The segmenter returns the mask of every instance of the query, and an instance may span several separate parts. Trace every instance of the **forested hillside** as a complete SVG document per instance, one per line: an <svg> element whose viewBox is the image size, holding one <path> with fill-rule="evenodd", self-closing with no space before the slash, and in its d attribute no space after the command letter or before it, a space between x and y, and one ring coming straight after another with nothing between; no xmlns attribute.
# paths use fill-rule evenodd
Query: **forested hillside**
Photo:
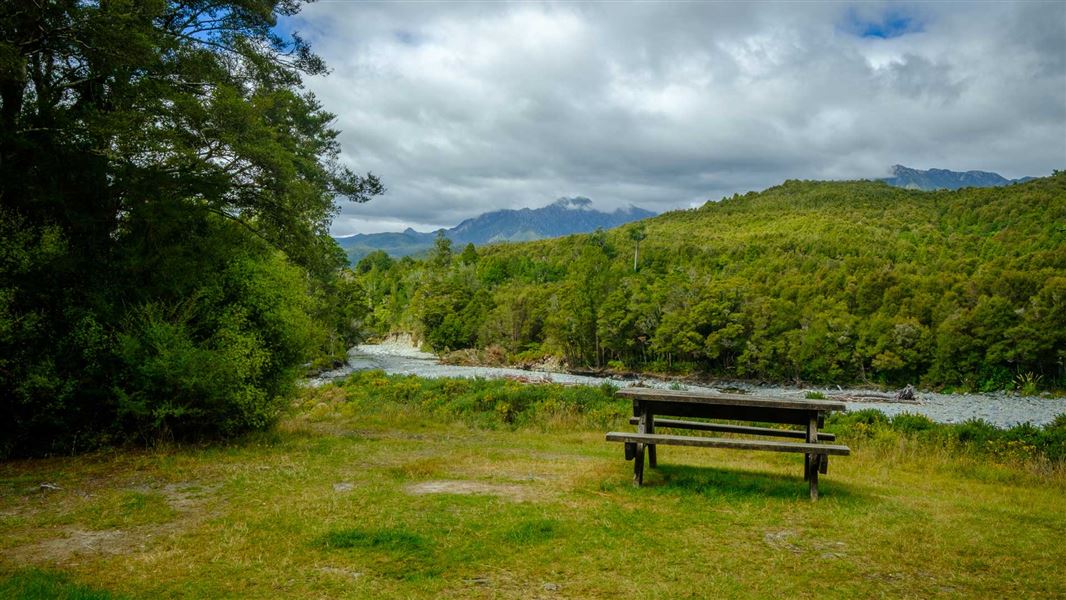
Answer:
<svg viewBox="0 0 1066 600"><path fill-rule="evenodd" d="M897 384L913 382L978 389L1064 385L1063 361L1066 356L1066 172L1011 187L932 192L899 189L880 182L788 182L765 191L709 202L699 209L671 213L606 232L519 244L503 244L455 252L444 239L426 261L393 260L379 252L356 265L356 279L368 293L368 332L412 331L436 350L499 346L511 361L520 362L555 354L575 366L704 373L721 376L830 383L865 381Z"/></svg>

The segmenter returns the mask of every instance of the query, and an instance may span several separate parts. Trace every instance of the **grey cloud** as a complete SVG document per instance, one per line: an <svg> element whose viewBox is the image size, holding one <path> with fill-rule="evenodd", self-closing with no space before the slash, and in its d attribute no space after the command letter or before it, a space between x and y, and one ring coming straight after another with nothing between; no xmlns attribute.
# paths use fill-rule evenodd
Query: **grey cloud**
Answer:
<svg viewBox="0 0 1066 600"><path fill-rule="evenodd" d="M923 57L907 54L900 61L892 63L888 68L888 83L897 89L899 93L912 98L923 97L939 99L946 103L958 99L965 87L965 81L954 80L951 67L943 63L935 63Z"/></svg>
<svg viewBox="0 0 1066 600"><path fill-rule="evenodd" d="M852 178L885 176L889 165L995 170L1009 177L1045 174L1066 164L1066 7L1060 4L1007 4L861 5L859 13L842 4L526 4L320 3L283 24L304 34L334 71L307 84L337 117L345 161L358 171L372 170L383 179L390 193L367 204L345 207L333 226L338 235L408 224L427 230L498 208L544 205L561 196L588 196L602 210L631 204L662 211L778 183L787 178ZM880 18L889 10L910 12L921 26L891 39L865 39L840 25L850 18Z"/></svg>

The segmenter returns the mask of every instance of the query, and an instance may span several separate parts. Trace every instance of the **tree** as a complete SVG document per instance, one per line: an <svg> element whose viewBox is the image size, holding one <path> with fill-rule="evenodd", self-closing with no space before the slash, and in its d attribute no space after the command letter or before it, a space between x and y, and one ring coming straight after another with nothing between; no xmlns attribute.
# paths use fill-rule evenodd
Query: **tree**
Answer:
<svg viewBox="0 0 1066 600"><path fill-rule="evenodd" d="M358 176L339 163L338 132L329 126L333 118L300 84L302 76L324 74L324 64L299 37L284 38L275 32L278 16L295 14L301 3L293 0L94 2L60 0L49 2L6 2L0 5L0 215L4 228L25 234L12 247L19 260L0 262L0 354L10 358L0 373L0 396L13 418L5 420L3 451L18 451L36 435L47 449L68 449L60 439L110 427L122 397L135 395L137 382L123 335L149 330L131 323L164 320L186 328L188 343L224 358L229 350L216 335L226 327L251 328L250 312L224 325L200 310L183 311L220 287L251 293L231 268L237 255L270 271L299 266L315 279L285 276L286 282L306 286L332 278L344 255L327 234L338 196L362 203L384 190L374 175ZM240 401L271 402L284 386L261 386L250 373L245 382L259 390ZM305 360L305 344L302 348L267 369L291 374L293 361ZM261 317L295 325L291 316L265 310ZM244 300L225 294L219 300L236 305ZM235 391L226 400L239 401Z"/></svg>
<svg viewBox="0 0 1066 600"><path fill-rule="evenodd" d="M452 241L442 230L437 233L434 244L434 248L432 252L432 261L435 267L440 268L444 268L450 265L453 253L452 248Z"/></svg>
<svg viewBox="0 0 1066 600"><path fill-rule="evenodd" d="M634 251L633 270L635 273L638 269L639 248L640 242L646 239L646 232L644 223L639 223L639 222L630 226L627 230L627 235L630 240L634 242Z"/></svg>
<svg viewBox="0 0 1066 600"><path fill-rule="evenodd" d="M460 262L464 265L473 265L477 263L479 258L477 251L473 243L468 243L464 248L460 256Z"/></svg>

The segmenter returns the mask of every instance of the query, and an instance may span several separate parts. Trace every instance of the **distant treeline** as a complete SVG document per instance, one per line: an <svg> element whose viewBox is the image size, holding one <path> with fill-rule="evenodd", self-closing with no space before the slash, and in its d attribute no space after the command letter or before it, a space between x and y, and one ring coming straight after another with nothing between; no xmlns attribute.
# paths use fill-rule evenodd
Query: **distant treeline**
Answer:
<svg viewBox="0 0 1066 600"><path fill-rule="evenodd" d="M1066 387L1066 172L1056 172L1053 176L1009 187L938 192L904 191L879 182L788 182L765 191L709 202L699 209L670 213L613 231L536 242L455 249L443 238L427 260L393 260L380 251L364 258L353 271L368 300L365 328L372 334L411 330L437 351L498 346L513 363L555 354L575 366L683 372L780 381L913 383L974 389Z"/></svg>

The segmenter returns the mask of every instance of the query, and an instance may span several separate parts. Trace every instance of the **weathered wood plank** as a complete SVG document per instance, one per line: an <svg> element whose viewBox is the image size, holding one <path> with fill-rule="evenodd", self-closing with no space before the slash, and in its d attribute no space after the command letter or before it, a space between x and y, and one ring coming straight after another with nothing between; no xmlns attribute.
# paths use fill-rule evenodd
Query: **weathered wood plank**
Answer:
<svg viewBox="0 0 1066 600"><path fill-rule="evenodd" d="M827 400L772 398L732 394L716 394L683 390L665 390L650 388L625 388L615 393L618 397L643 400L714 405L743 406L823 411L846 411L846 405L842 402Z"/></svg>
<svg viewBox="0 0 1066 600"><path fill-rule="evenodd" d="M788 429L780 429L705 422L675 420L655 417L654 425L658 427L709 431L778 437L783 437L801 439L806 439L806 432L802 430ZM818 432L818 441L835 441L835 435L830 433ZM634 425L638 424L638 419L634 417L630 419L630 424Z"/></svg>
<svg viewBox="0 0 1066 600"><path fill-rule="evenodd" d="M851 450L847 446L830 444L741 439L725 438L714 438L657 434L617 432L608 432L605 440L612 442L634 442L640 444L654 444L720 448L788 452L796 452L833 455L849 455ZM638 459L641 452L638 448Z"/></svg>
<svg viewBox="0 0 1066 600"><path fill-rule="evenodd" d="M668 415L672 417L712 419L720 420L786 424L806 426L811 414L822 414L815 411L790 409L784 409L773 407L717 405L713 404L683 403L664 401L639 401L650 405L653 412L658 415Z"/></svg>

